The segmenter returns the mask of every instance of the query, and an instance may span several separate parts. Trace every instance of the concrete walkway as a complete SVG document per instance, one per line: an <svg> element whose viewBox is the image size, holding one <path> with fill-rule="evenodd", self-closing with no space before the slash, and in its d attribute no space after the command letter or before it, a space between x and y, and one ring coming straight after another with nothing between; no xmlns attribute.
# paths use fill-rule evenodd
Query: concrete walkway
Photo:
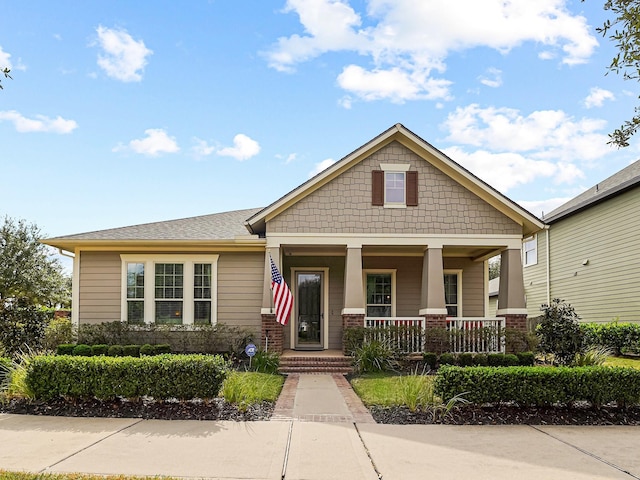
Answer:
<svg viewBox="0 0 640 480"><path fill-rule="evenodd" d="M319 479L441 479L462 478L485 479L640 479L640 427L593 427L377 425L361 413L361 403L353 401L348 385L332 375L302 375L289 377L277 406L273 422L166 421L130 419L74 418L0 415L0 469L39 472L77 472L103 474L170 475L175 477L231 480L248 479L310 480Z"/></svg>

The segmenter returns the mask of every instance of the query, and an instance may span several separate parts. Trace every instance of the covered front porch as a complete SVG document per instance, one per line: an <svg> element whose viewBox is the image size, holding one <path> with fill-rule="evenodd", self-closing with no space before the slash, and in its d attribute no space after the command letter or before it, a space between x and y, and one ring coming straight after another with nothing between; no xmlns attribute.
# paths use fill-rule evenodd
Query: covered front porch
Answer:
<svg viewBox="0 0 640 480"><path fill-rule="evenodd" d="M312 237L284 238L270 237L265 258L265 277L262 312L262 345L280 353L284 349L303 351L344 350L346 332L355 327L364 327L388 336L393 330L394 347L405 353L422 352L429 349L430 338L435 334L447 337L447 350L457 352L504 352L504 333L507 328L523 330L527 327L521 259L521 236L505 236L489 238L393 238L363 238L358 241ZM289 323L284 327L276 322L270 286L269 253L286 280L293 294L293 307ZM497 316L489 317L487 260L497 254L501 255L501 286Z"/></svg>

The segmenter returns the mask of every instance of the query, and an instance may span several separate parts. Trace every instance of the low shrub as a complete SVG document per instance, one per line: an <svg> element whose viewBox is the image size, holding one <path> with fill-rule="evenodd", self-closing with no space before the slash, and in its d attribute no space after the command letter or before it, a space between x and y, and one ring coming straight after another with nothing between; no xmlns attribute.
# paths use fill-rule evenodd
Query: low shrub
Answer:
<svg viewBox="0 0 640 480"><path fill-rule="evenodd" d="M483 404L513 402L521 406L547 406L555 404L571 405L576 402L588 402L596 408L614 401L621 407L640 404L640 370L613 367L505 367L501 368L489 367L462 368L449 366L440 369L435 379L435 392L445 401L461 394L465 400L475 404Z"/></svg>
<svg viewBox="0 0 640 480"><path fill-rule="evenodd" d="M74 340L74 329L71 321L69 318L61 317L51 319L44 331L43 346L44 348L52 351L57 351L57 347L62 344L71 344Z"/></svg>
<svg viewBox="0 0 640 480"><path fill-rule="evenodd" d="M6 379L8 373L12 367L12 362L10 358L4 357L0 357L0 390Z"/></svg>
<svg viewBox="0 0 640 480"><path fill-rule="evenodd" d="M457 365L457 357L455 354L451 353L442 353L439 358L439 364L442 365Z"/></svg>
<svg viewBox="0 0 640 480"><path fill-rule="evenodd" d="M95 356L103 355L107 355L109 346L105 344L97 344L99 345L94 345L90 348L92 348L92 355Z"/></svg>
<svg viewBox="0 0 640 480"><path fill-rule="evenodd" d="M584 336L584 347L599 346L606 347L612 349L615 355L619 355L625 351L634 351L640 348L640 324L632 323L619 323L615 321L607 323L588 323L579 325Z"/></svg>
<svg viewBox="0 0 640 480"><path fill-rule="evenodd" d="M152 356L156 354L156 351L154 346L149 344L145 344L140 347L139 352L140 356Z"/></svg>
<svg viewBox="0 0 640 480"><path fill-rule="evenodd" d="M47 400L61 396L73 398L95 398L107 400L119 397L134 399L144 396L149 396L159 400L174 398L182 400L196 398L213 398L217 396L228 371L228 365L220 355L160 355L137 358L122 357L36 356L27 365L27 383L37 399Z"/></svg>
<svg viewBox="0 0 640 480"><path fill-rule="evenodd" d="M73 349L74 349L76 345L74 344L61 344L57 346L56 350L56 354L59 355L72 355L73 353Z"/></svg>
<svg viewBox="0 0 640 480"><path fill-rule="evenodd" d="M19 356L21 352L41 350L42 346L46 327L51 317L51 313L44 310L33 304L30 300L23 298L19 298L15 301L10 302L0 301L0 351L3 350L5 355L15 358Z"/></svg>
<svg viewBox="0 0 640 480"><path fill-rule="evenodd" d="M120 345L110 345L108 349L107 354L108 356L115 357L120 357L124 355L123 351L123 347Z"/></svg>
<svg viewBox="0 0 640 480"><path fill-rule="evenodd" d="M357 373L368 373L397 370L397 361L394 353L388 345L382 342L374 340L366 343L360 347L356 348L354 355L354 368Z"/></svg>
<svg viewBox="0 0 640 480"><path fill-rule="evenodd" d="M536 333L539 339L539 350L543 353L552 355L555 363L561 365L569 365L574 361L575 357L583 349L583 331L580 326L579 322L580 318L571 305L566 303L562 299L554 298L549 305L542 305L543 315L536 329Z"/></svg>
<svg viewBox="0 0 640 480"><path fill-rule="evenodd" d="M464 352L466 353L460 353L458 356L458 364L461 366L472 366L473 364L473 360L474 354L469 352Z"/></svg>
<svg viewBox="0 0 640 480"><path fill-rule="evenodd" d="M518 357L514 354L507 354L493 353L488 355L488 366L500 367L503 366L516 366L520 365Z"/></svg>
<svg viewBox="0 0 640 480"><path fill-rule="evenodd" d="M573 366L586 366L603 365L607 358L613 355L613 350L610 348L602 346L591 346L584 351L576 355Z"/></svg>
<svg viewBox="0 0 640 480"><path fill-rule="evenodd" d="M483 353L479 353L473 356L473 364L476 366L487 366L488 364L488 354Z"/></svg>
<svg viewBox="0 0 640 480"><path fill-rule="evenodd" d="M123 356L135 357L139 357L140 355L140 345L124 345L123 348Z"/></svg>
<svg viewBox="0 0 640 480"><path fill-rule="evenodd" d="M277 374L280 362L280 357L277 353L273 352L267 352L263 350L258 350L251 360L250 363L252 370L257 372L273 374Z"/></svg>
<svg viewBox="0 0 640 480"><path fill-rule="evenodd" d="M520 352L516 354L519 362L519 365L524 366L533 366L535 363L535 354L532 352Z"/></svg>
<svg viewBox="0 0 640 480"><path fill-rule="evenodd" d="M424 352L423 355L423 361L431 370L435 370L436 369L438 357L436 353L432 352Z"/></svg>
<svg viewBox="0 0 640 480"><path fill-rule="evenodd" d="M92 348L90 345L82 344L78 344L73 348L72 353L75 356L91 356L92 354Z"/></svg>
<svg viewBox="0 0 640 480"><path fill-rule="evenodd" d="M168 354L172 353L171 346L170 344L159 344L155 345L155 350L156 354Z"/></svg>

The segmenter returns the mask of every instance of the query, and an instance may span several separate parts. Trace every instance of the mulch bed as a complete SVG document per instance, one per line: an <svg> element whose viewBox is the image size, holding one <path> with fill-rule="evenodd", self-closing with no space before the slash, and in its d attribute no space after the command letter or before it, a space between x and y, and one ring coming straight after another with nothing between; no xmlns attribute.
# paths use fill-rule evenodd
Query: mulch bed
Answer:
<svg viewBox="0 0 640 480"><path fill-rule="evenodd" d="M640 406L635 406L624 409L616 406L605 406L601 408L594 408L587 406L568 407L564 406L540 407L520 407L511 405L467 406L455 407L447 414L440 418L434 418L434 412L418 410L412 413L407 407L371 407L371 413L377 423L390 424L425 424L438 423L452 425L640 425Z"/></svg>
<svg viewBox="0 0 640 480"><path fill-rule="evenodd" d="M111 401L89 400L67 401L62 398L46 402L14 399L6 403L0 403L0 413L79 417L131 418L175 420L214 420L249 421L270 420L275 403L266 402L249 406L245 411L219 398L204 402L199 400L182 402L174 401L158 402L149 400L131 401L119 399ZM371 407L371 412L377 423L388 424L431 424L435 423L456 425L640 425L640 406L635 406L624 409L613 406L607 406L597 409L588 406L566 407L533 407L523 408L511 405L475 406L466 405L461 407L456 407L443 417L434 415L432 411L418 410L412 413L407 407Z"/></svg>
<svg viewBox="0 0 640 480"><path fill-rule="evenodd" d="M79 417L131 418L176 420L217 420L250 421L267 420L271 417L274 407L273 403L267 402L251 405L245 410L241 410L237 406L228 403L221 399L215 399L208 401L150 401L146 400L132 401L118 399L111 401L102 401L97 399L68 401L61 398L45 402L41 401L29 401L22 399L13 399L6 403L0 403L0 413Z"/></svg>

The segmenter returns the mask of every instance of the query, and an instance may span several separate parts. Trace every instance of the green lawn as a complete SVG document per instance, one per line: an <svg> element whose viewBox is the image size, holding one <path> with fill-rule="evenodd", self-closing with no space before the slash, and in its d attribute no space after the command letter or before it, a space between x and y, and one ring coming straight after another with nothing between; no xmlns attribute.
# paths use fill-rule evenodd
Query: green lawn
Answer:
<svg viewBox="0 0 640 480"><path fill-rule="evenodd" d="M259 403L263 401L275 402L280 394L284 381L284 376L255 372L232 372L224 382L220 394L227 402L237 404L244 408L253 403Z"/></svg>
<svg viewBox="0 0 640 480"><path fill-rule="evenodd" d="M625 367L637 369L640 369L640 358L618 357L609 357L604 364L606 366Z"/></svg>

